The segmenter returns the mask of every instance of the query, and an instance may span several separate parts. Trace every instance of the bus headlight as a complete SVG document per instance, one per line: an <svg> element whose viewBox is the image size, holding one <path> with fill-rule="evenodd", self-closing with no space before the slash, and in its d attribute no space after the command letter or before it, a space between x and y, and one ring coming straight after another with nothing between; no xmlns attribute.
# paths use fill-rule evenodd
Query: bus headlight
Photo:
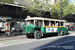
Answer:
<svg viewBox="0 0 75 50"><path fill-rule="evenodd" d="M29 31L28 33L33 33Z"/></svg>
<svg viewBox="0 0 75 50"><path fill-rule="evenodd" d="M27 32L30 33L30 32L31 31Z"/></svg>

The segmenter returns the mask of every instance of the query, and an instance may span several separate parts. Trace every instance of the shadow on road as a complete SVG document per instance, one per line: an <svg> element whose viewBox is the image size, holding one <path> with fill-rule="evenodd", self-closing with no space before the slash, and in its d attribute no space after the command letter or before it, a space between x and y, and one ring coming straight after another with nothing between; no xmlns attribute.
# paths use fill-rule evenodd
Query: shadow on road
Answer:
<svg viewBox="0 0 75 50"><path fill-rule="evenodd" d="M30 50L57 50L57 49L52 49L48 48L50 47L50 45L52 45L63 42L73 40L75 40L75 36L66 36L67 37L63 37L59 39L57 39L51 42L51 40L49 40L50 42L43 45L36 48ZM69 46L67 43L66 46ZM73 45L70 46L75 46L75 44ZM65 50L63 47L62 50ZM71 33L67 34L69 35ZM59 48L58 50L61 50ZM46 46L47 48L45 48ZM44 42L45 42L45 41L44 40ZM71 48L71 50L72 50L72 49ZM73 50L74 50L74 49L73 48Z"/></svg>

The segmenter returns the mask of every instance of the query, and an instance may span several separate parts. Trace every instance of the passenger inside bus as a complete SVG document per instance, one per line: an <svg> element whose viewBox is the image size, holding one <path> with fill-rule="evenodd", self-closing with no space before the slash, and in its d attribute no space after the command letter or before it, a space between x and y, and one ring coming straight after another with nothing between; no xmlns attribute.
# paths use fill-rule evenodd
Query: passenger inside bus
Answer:
<svg viewBox="0 0 75 50"><path fill-rule="evenodd" d="M44 24L45 26L49 26L49 21L46 21L45 19Z"/></svg>
<svg viewBox="0 0 75 50"><path fill-rule="evenodd" d="M57 26L58 26L58 22L54 25Z"/></svg>
<svg viewBox="0 0 75 50"><path fill-rule="evenodd" d="M51 22L50 21L49 26L51 26Z"/></svg>
<svg viewBox="0 0 75 50"><path fill-rule="evenodd" d="M51 26L55 26L55 22L53 21L51 21Z"/></svg>
<svg viewBox="0 0 75 50"><path fill-rule="evenodd" d="M62 27L64 25L62 21L61 24Z"/></svg>
<svg viewBox="0 0 75 50"><path fill-rule="evenodd" d="M55 26L53 23L52 26Z"/></svg>
<svg viewBox="0 0 75 50"><path fill-rule="evenodd" d="M42 26L43 24L42 25L42 20L36 20L35 22L35 26Z"/></svg>

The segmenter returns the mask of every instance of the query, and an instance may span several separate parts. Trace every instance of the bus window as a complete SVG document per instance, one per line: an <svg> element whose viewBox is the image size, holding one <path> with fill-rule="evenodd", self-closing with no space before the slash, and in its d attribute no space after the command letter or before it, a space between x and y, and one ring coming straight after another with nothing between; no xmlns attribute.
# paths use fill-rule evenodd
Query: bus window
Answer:
<svg viewBox="0 0 75 50"><path fill-rule="evenodd" d="M27 27L29 24L33 24L34 26L34 20L30 20L26 21L26 23Z"/></svg>
<svg viewBox="0 0 75 50"><path fill-rule="evenodd" d="M49 26L51 26L51 22L49 22Z"/></svg>
<svg viewBox="0 0 75 50"><path fill-rule="evenodd" d="M43 26L43 21L41 20L40 22L40 26Z"/></svg>
<svg viewBox="0 0 75 50"><path fill-rule="evenodd" d="M63 26L63 22L61 22L61 26Z"/></svg>
<svg viewBox="0 0 75 50"><path fill-rule="evenodd" d="M51 26L55 26L55 22L53 21L51 21Z"/></svg>
<svg viewBox="0 0 75 50"><path fill-rule="evenodd" d="M59 22L57 20L55 26L60 26Z"/></svg>
<svg viewBox="0 0 75 50"><path fill-rule="evenodd" d="M45 19L44 24L45 26L49 26L49 21L46 21Z"/></svg>
<svg viewBox="0 0 75 50"><path fill-rule="evenodd" d="M42 26L43 24L42 25L42 20L35 20L35 26Z"/></svg>

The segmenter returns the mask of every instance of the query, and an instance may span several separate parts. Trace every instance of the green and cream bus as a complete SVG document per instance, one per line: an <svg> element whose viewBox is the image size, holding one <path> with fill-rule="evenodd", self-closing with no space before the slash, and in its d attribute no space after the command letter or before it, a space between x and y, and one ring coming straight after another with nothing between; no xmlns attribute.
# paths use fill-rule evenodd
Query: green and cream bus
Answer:
<svg viewBox="0 0 75 50"><path fill-rule="evenodd" d="M41 37L45 35L43 34L49 34L58 33L59 36L63 35L68 33L67 29L64 25L65 22L68 22L64 20L54 19L47 18L37 17L29 17L31 18L27 18L25 19L26 23L26 26L24 26L26 30L27 39L28 38L32 36L33 36L37 39L41 38Z"/></svg>

